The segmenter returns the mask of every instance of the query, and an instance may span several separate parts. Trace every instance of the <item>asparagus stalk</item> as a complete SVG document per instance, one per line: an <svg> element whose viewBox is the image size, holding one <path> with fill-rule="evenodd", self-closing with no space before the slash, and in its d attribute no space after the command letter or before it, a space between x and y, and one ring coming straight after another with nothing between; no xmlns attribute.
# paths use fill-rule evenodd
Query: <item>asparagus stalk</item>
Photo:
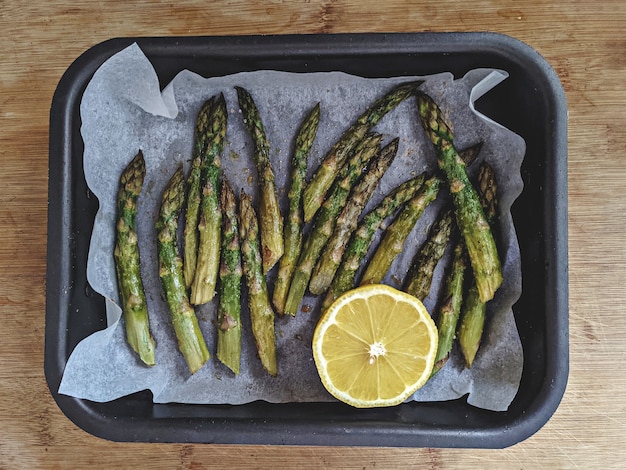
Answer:
<svg viewBox="0 0 626 470"><path fill-rule="evenodd" d="M209 116L215 97L212 97L202 105L196 119L193 154L191 169L187 182L188 190L184 232L184 274L186 287L190 288L194 278L197 260L198 240L198 232L197 228L200 211L201 195L201 168L207 146L208 131L210 123Z"/></svg>
<svg viewBox="0 0 626 470"><path fill-rule="evenodd" d="M243 263L243 271L248 285L248 300L252 329L256 344L259 357L263 366L269 374L273 376L277 375L276 343L275 338L274 313L269 300L266 282L262 267L257 216L252 205L250 196L242 192L240 199L240 234Z"/></svg>
<svg viewBox="0 0 626 470"><path fill-rule="evenodd" d="M454 215L452 211L446 210L438 219L431 228L428 238L424 245L419 249L414 258L404 283L405 291L419 299L423 300L429 293L435 268L445 251L452 228ZM461 151L459 154L464 163L468 165L474 162L482 147L482 142Z"/></svg>
<svg viewBox="0 0 626 470"><path fill-rule="evenodd" d="M428 238L415 255L405 281L405 292L421 300L428 296L431 286L435 268L445 251L452 230L453 222L453 210L446 210L433 225L429 232Z"/></svg>
<svg viewBox="0 0 626 470"><path fill-rule="evenodd" d="M195 273L191 288L191 304L200 305L210 301L214 296L219 267L221 227L222 214L219 201L219 190L221 175L221 165L220 156L223 150L227 123L227 113L225 100L223 94L219 95L211 109L208 119L204 157L201 166L201 172L202 192L200 208L200 218L198 223L199 241Z"/></svg>
<svg viewBox="0 0 626 470"><path fill-rule="evenodd" d="M381 282L397 255L401 253L406 239L427 206L437 197L442 182L438 177L434 176L426 181L412 200L408 202L394 221L387 229L383 238L369 263L361 282L361 285L370 284L376 284Z"/></svg>
<svg viewBox="0 0 626 470"><path fill-rule="evenodd" d="M482 338L486 316L486 303L481 301L478 293L478 289L475 282L472 282L465 300L461 314L461 319L458 333L459 343L467 367L470 368L474 360ZM497 187L495 179L495 174L492 167L484 161L479 168L478 181L478 192L483 209L488 222L493 231L497 216Z"/></svg>
<svg viewBox="0 0 626 470"><path fill-rule="evenodd" d="M436 324L438 331L438 345L434 368L431 376L438 372L447 362L453 343L463 298L463 282L466 265L466 254L463 240L461 238L455 246L453 259L449 274L446 279L443 301L439 309L439 313L436 320Z"/></svg>
<svg viewBox="0 0 626 470"><path fill-rule="evenodd" d="M417 192L422 186L426 178L426 174L424 173L419 176L402 183L391 192L371 211L365 216L351 237L345 250L343 258L336 273L323 303L323 309L328 308L340 295L354 287L356 274L362 260L368 251L374 235L384 221L390 216L401 206L414 197Z"/></svg>
<svg viewBox="0 0 626 470"><path fill-rule="evenodd" d="M237 208L235 196L227 180L223 180L220 195L223 214L223 236L221 242L221 252L218 319L217 358L237 375L240 371L241 341L240 299L241 295L241 283L242 271L238 229Z"/></svg>
<svg viewBox="0 0 626 470"><path fill-rule="evenodd" d="M476 192L469 180L465 166L454 147L452 132L444 120L441 111L432 98L421 92L417 94L420 119L423 127L434 145L440 167L444 174L450 188L455 209L456 221L465 241L481 301L486 302L492 298L495 292L502 282L502 271L494 239Z"/></svg>
<svg viewBox="0 0 626 470"><path fill-rule="evenodd" d="M156 223L157 239L157 247L159 262L159 274L171 316L180 351L183 355L192 374L198 371L210 357L210 355L196 317L195 312L188 299L184 279L182 261L178 248L177 239L178 220L184 201L184 187L183 170L181 165L175 172L164 190L158 219Z"/></svg>
<svg viewBox="0 0 626 470"><path fill-rule="evenodd" d="M320 107L319 102L305 118L297 134L294 153L292 157L292 170L291 183L288 195L289 205L289 211L284 228L284 253L280 261L273 294L273 303L276 310L279 314L283 314L287 295L293 273L301 250L302 242L303 219L302 196L307 167L307 158L316 135L320 117Z"/></svg>
<svg viewBox="0 0 626 470"><path fill-rule="evenodd" d="M471 368L480 345L483 333L486 314L486 303L481 301L475 284L472 284L467 293L462 308L460 323L458 330L458 335L459 345L467 368Z"/></svg>
<svg viewBox="0 0 626 470"><path fill-rule="evenodd" d="M150 332L147 303L140 270L140 255L136 230L137 201L142 189L146 171L144 158L141 149L121 174L117 196L117 210L116 241L114 251L114 256L120 300L124 319L127 342L145 364L151 366L155 364L155 342Z"/></svg>
<svg viewBox="0 0 626 470"><path fill-rule="evenodd" d="M292 280L285 305L285 313L295 316L307 288L315 264L321 252L332 233L336 219L346 202L349 192L369 161L378 151L382 136L375 134L370 134L365 137L354 150L353 154L350 159L341 170L337 181L333 186L331 193L324 203L316 217L303 246Z"/></svg>
<svg viewBox="0 0 626 470"><path fill-rule="evenodd" d="M331 187L339 170L343 165L356 145L362 140L366 133L388 113L413 94L424 81L416 81L397 85L382 97L376 100L352 125L333 146L328 153L304 191L304 219L306 223L310 222L323 203L327 193Z"/></svg>
<svg viewBox="0 0 626 470"><path fill-rule="evenodd" d="M360 214L367 203L378 183L391 164L397 153L399 139L396 138L381 150L380 154L372 162L370 167L352 191L350 198L338 218L332 235L325 247L315 267L309 286L311 293L319 295L325 292L329 287L340 263L347 243L352 233L356 228Z"/></svg>
<svg viewBox="0 0 626 470"><path fill-rule="evenodd" d="M254 158L258 173L260 193L259 208L263 266L264 273L268 272L281 257L284 251L283 236L283 222L278 201L275 184L275 178L270 159L270 148L259 112L251 95L244 88L236 87L239 105L244 117L244 122L250 134L254 144Z"/></svg>
<svg viewBox="0 0 626 470"><path fill-rule="evenodd" d="M328 308L341 294L354 287L357 272L364 257L369 250L373 236L385 220L401 206L414 197L423 184L426 178L426 172L419 176L403 183L393 190L380 202L378 206L366 215L350 239L341 262L322 305L323 308ZM479 153L483 143L479 143L461 152L461 156L467 164L473 162Z"/></svg>

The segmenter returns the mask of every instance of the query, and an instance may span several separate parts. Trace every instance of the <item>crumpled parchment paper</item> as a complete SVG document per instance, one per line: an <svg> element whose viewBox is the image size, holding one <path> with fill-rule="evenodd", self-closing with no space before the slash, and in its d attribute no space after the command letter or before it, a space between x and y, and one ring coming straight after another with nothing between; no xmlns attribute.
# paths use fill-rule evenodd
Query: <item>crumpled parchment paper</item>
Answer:
<svg viewBox="0 0 626 470"><path fill-rule="evenodd" d="M106 299L108 327L84 339L72 353L66 365L59 393L96 401L107 401L150 388L155 403L239 404L259 400L279 403L335 400L322 387L311 354L311 337L320 311L315 297L307 296L303 304L311 307L293 317L276 317L279 375L275 379L266 374L257 358L245 303L242 308L243 334L241 374L237 377L215 359L216 300L196 309L212 358L200 371L191 377L177 346L158 276L155 225L162 189L181 161L189 170L195 118L200 105L211 96L223 91L229 110L227 144L222 160L223 172L237 192L242 189L256 197L256 170L251 160L252 144L244 129L234 89L235 84L247 88L257 103L267 132L279 195L284 212L294 135L303 118L316 102L321 102L321 122L309 161L309 177L332 145L360 113L395 84L418 78L365 79L338 72L300 74L269 71L248 72L224 77L205 78L182 70L161 93L155 70L136 43L113 56L101 66L87 86L81 103L82 135L85 144L84 163L87 184L100 203L91 239L87 272L90 285ZM449 72L427 77L423 87L448 113L454 127L456 148L461 149L483 140L484 145L478 160L468 171L473 174L483 158L493 166L498 177L500 221L498 237L505 281L488 307L489 320L481 349L471 370L464 368L458 351L454 350L448 365L411 398L422 402L454 399L469 393L468 403L488 410L506 410L517 391L522 369L523 354L511 307L521 294L521 273L518 244L509 209L523 188L519 170L526 148L522 138L475 111L473 102L509 76L502 70L477 69L457 80ZM147 174L139 201L138 229L144 282L150 313L151 329L157 343L155 367L144 367L126 344L119 306L113 258L115 203L119 174L140 148L146 158ZM391 112L374 129L385 136L384 143L400 136L399 153L366 207L366 212L396 185L426 170L434 170L436 162L432 145L425 137L417 119L415 99L408 99ZM442 204L443 195L426 210L384 281L392 286L402 278ZM431 313L435 309L448 254L439 264L430 296L424 302Z"/></svg>

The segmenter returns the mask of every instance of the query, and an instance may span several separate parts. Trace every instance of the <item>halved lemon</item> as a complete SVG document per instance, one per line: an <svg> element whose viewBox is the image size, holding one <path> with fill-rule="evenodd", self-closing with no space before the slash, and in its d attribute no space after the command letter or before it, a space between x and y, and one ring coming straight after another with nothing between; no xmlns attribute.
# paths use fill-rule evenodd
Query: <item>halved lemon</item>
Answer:
<svg viewBox="0 0 626 470"><path fill-rule="evenodd" d="M431 374L434 364L438 340L437 327L421 301L414 297L385 285L376 284L362 286L347 292L337 299L323 314L314 331L312 346L315 363L322 382L329 393L341 401L360 408L393 406L403 402L425 384Z"/></svg>

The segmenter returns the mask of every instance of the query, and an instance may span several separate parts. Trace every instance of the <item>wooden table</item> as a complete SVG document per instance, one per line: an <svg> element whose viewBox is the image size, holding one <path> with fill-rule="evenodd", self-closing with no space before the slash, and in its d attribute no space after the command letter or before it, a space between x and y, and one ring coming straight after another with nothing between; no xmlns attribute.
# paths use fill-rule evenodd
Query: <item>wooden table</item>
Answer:
<svg viewBox="0 0 626 470"><path fill-rule="evenodd" d="M626 264L626 189L626 3L620 0L593 2L576 0L544 2L480 1L471 4L450 0L431 2L352 0L177 2L72 2L34 0L30 2L0 2L0 223L0 301L2 324L0 328L0 468L80 468L104 464L112 468L137 467L147 464L152 468L246 467L451 468L622 468L626 459L626 376L622 362L626 357L626 321L624 316ZM469 450L225 446L209 445L119 444L97 439L78 428L63 415L49 394L43 372L49 107L55 87L72 60L94 44L118 36L211 35L278 33L465 31L488 30L509 34L533 46L552 64L563 82L569 105L569 227L571 368L568 387L562 402L552 419L534 436L510 448L495 451Z"/></svg>

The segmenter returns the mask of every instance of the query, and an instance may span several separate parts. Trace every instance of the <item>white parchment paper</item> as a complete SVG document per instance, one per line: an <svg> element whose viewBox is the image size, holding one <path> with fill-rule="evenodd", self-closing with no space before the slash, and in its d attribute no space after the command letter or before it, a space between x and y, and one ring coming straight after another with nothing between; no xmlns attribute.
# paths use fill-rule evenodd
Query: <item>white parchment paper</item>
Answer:
<svg viewBox="0 0 626 470"><path fill-rule="evenodd" d="M315 298L309 296L303 301L307 308L295 317L276 317L279 376L273 379L265 373L256 355L246 304L242 307L243 335L241 375L236 376L215 359L216 300L196 309L212 358L197 374L191 376L178 349L159 281L154 225L163 188L180 162L189 170L195 117L203 101L222 91L229 107L227 143L222 162L224 173L237 192L242 189L256 197L256 171L251 159L252 145L245 131L233 86L247 87L258 105L271 146L271 157L284 211L290 157L296 130L307 112L319 101L323 113L309 162L309 176L342 133L370 104L396 84L417 78L366 79L337 72L302 74L260 71L206 79L188 71L181 71L161 93L155 70L137 45L132 45L110 58L96 72L86 89L81 103L82 135L85 144L84 161L86 182L100 203L91 239L87 271L89 284L106 299L108 327L80 341L67 362L59 393L100 402L108 401L149 388L156 403L240 404L258 400L277 402L333 401L320 383L311 354L311 337L320 312ZM450 400L468 394L469 404L491 410L506 410L517 391L522 369L523 352L511 309L521 292L521 273L518 244L509 209L523 188L519 170L526 148L522 138L475 111L473 102L507 77L505 71L478 69L455 81L449 72L427 77L423 88L449 113L458 149L484 141L479 160L486 159L496 170L500 192L500 223L498 239L505 281L488 307L488 324L483 344L471 370L465 369L456 349L445 368L411 398L420 401ZM126 344L119 306L113 258L115 203L119 174L140 148L146 158L147 174L139 201L138 228L144 281L150 313L151 329L157 343L155 367L144 367ZM369 202L367 211L396 185L426 170L435 170L436 162L432 145L426 139L418 121L415 100L409 98L388 115L374 128L389 140L400 136L399 153ZM424 213L384 282L393 286L403 279L412 258L446 198L444 194ZM435 310L448 256L438 265L433 290L424 303L431 312ZM468 171L475 174L478 160Z"/></svg>

